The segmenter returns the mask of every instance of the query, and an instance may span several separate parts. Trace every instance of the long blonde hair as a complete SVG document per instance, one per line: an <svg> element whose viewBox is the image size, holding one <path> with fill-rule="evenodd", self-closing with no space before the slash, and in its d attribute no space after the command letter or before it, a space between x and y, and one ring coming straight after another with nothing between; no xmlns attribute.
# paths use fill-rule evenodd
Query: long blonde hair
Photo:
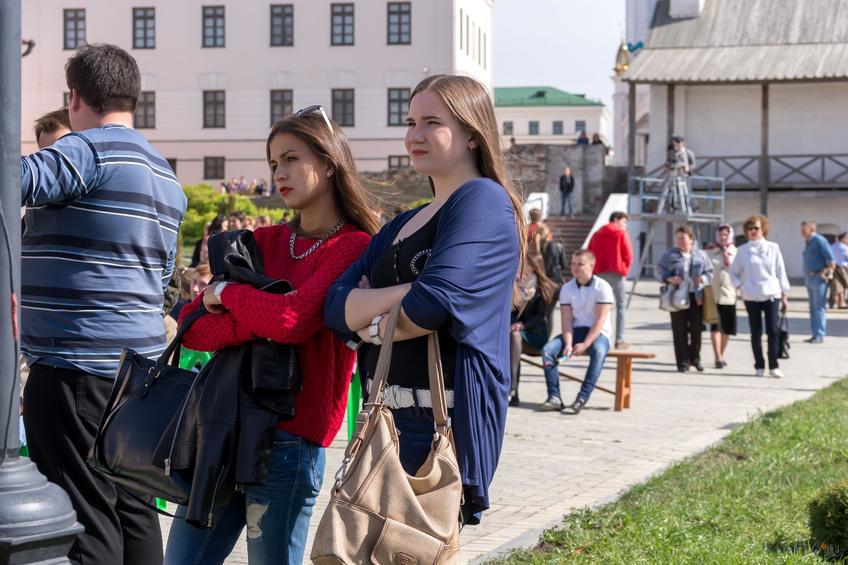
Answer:
<svg viewBox="0 0 848 565"><path fill-rule="evenodd" d="M331 132L320 113L314 112L303 116L291 115L275 123L271 128L266 144L266 158L270 162L270 145L273 138L284 133L292 134L303 141L322 159L335 170L331 178L333 192L344 219L370 235L374 235L380 228L379 218L375 215L376 201L363 184L358 175L347 138L337 124L331 121L333 128ZM299 214L291 221L295 227L299 225Z"/></svg>
<svg viewBox="0 0 848 565"><path fill-rule="evenodd" d="M478 146L473 150L475 154L475 163L481 175L495 181L504 188L512 204L515 216L519 246L519 271L523 271L527 243L525 233L525 223L523 211L523 201L518 191L508 177L506 173L492 98L485 86L471 77L452 75L434 75L423 80L416 86L410 97L410 102L417 94L427 91L435 93L446 106L457 121L470 132Z"/></svg>

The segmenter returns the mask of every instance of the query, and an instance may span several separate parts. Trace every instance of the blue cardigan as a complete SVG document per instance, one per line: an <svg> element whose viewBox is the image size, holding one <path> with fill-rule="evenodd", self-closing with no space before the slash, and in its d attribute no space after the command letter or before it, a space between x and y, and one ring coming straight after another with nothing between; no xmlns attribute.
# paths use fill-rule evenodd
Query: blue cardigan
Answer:
<svg viewBox="0 0 848 565"><path fill-rule="evenodd" d="M482 178L466 182L448 198L440 212L431 257L401 304L408 318L422 328L434 330L446 326L458 344L455 375L455 403L452 419L457 456L463 481L465 500L463 510L467 523L479 523L479 513L489 507L488 489L495 471L503 442L510 378L508 343L513 284L518 267L519 241L513 207L504 188L490 179ZM383 251L391 245L403 225L422 208L418 208L400 215L382 228L362 255L330 289L325 302L324 314L327 325L348 339L353 333L345 322L345 301L364 273L371 279L372 268Z"/></svg>

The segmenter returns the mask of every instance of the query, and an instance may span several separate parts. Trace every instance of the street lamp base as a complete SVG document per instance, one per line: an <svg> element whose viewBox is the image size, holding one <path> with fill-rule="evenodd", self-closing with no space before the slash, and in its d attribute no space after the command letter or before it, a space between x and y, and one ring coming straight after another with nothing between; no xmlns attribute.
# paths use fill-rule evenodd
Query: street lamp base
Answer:
<svg viewBox="0 0 848 565"><path fill-rule="evenodd" d="M76 536L84 530L77 521L75 512L66 493L58 486L48 482L29 459L20 457L15 451L9 450L6 460L0 467L0 565L40 563L49 565L67 563L67 554Z"/></svg>

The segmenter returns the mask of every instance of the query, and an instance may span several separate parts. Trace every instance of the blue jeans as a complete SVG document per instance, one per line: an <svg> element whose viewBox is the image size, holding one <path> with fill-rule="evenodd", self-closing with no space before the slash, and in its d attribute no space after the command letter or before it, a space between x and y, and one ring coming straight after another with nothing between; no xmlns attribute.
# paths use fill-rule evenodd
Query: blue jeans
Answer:
<svg viewBox="0 0 848 565"><path fill-rule="evenodd" d="M821 276L806 276L806 286L808 295L810 314L812 337L822 339L826 336L826 300L828 284Z"/></svg>
<svg viewBox="0 0 848 565"><path fill-rule="evenodd" d="M594 389L601 372L605 358L610 348L609 339L601 333L587 350L590 360L583 383L577 397L585 403L589 398ZM549 396L560 398L558 367L558 359L564 350L564 341L563 336L559 335L547 343L542 350L542 356L546 383ZM578 327L573 329L573 345L583 342L591 329L587 327Z"/></svg>
<svg viewBox="0 0 848 565"><path fill-rule="evenodd" d="M325 449L293 434L277 430L272 450L267 481L263 486L248 486L245 493L236 493L228 505L218 511L211 529L195 528L177 517L172 523L164 560L165 565L202 565L223 563L234 547L242 531L246 527L248 557L250 565L291 564L300 565L303 560L311 515L322 484L325 464ZM176 513L178 517L185 514L185 507L180 506Z"/></svg>
<svg viewBox="0 0 848 565"><path fill-rule="evenodd" d="M566 206L568 209L568 214L573 216L573 208L572 193L570 192L566 193L562 192L561 195L561 216L564 216L566 212Z"/></svg>

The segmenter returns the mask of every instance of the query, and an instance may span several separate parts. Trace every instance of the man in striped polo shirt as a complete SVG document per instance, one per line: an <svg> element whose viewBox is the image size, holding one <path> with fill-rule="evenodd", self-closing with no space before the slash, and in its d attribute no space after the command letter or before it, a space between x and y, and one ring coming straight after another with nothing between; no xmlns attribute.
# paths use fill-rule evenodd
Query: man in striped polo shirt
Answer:
<svg viewBox="0 0 848 565"><path fill-rule="evenodd" d="M85 462L110 392L123 345L154 358L163 352L166 345L162 315L164 292L174 267L178 229L188 202L167 161L131 126L140 88L140 72L134 59L120 48L105 44L82 46L66 63L66 78L70 93L70 118L74 131L35 154L21 158L22 204L27 207L22 245L22 349L31 371L24 395L24 418L32 458L46 478L67 490L84 530L72 547L69 557L74 563L133 564L162 562L161 534L156 513L88 467Z"/></svg>

